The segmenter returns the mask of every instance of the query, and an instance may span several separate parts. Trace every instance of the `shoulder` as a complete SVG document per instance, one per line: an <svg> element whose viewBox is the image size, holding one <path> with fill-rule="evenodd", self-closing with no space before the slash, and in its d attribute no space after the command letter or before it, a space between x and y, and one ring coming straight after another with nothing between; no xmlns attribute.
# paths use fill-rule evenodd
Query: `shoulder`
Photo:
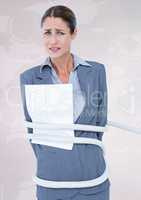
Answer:
<svg viewBox="0 0 141 200"><path fill-rule="evenodd" d="M33 66L28 68L28 69L25 70L20 73L20 78L26 79L30 79L35 76L35 74L39 72L40 70L41 65L36 65L38 66Z"/></svg>
<svg viewBox="0 0 141 200"><path fill-rule="evenodd" d="M102 63L96 61L86 60L84 61L92 66L92 70L96 70L100 72L105 72L105 65Z"/></svg>

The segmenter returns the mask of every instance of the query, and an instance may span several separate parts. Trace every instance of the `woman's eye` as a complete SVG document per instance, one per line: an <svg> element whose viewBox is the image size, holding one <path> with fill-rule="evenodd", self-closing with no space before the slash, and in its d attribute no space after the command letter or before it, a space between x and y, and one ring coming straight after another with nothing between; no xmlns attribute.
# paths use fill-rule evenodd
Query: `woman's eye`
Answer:
<svg viewBox="0 0 141 200"><path fill-rule="evenodd" d="M51 32L44 32L44 35L51 35L53 33ZM65 33L61 32L56 32L57 35L65 35Z"/></svg>
<svg viewBox="0 0 141 200"><path fill-rule="evenodd" d="M57 34L62 35L66 34L62 32L57 32Z"/></svg>
<svg viewBox="0 0 141 200"><path fill-rule="evenodd" d="M52 33L50 32L45 32L44 35L50 35Z"/></svg>

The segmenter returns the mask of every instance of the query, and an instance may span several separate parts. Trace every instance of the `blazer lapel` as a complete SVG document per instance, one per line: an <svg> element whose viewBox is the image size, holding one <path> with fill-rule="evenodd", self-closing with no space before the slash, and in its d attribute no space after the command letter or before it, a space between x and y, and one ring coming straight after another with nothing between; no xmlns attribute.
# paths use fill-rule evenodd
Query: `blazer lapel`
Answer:
<svg viewBox="0 0 141 200"><path fill-rule="evenodd" d="M82 111L75 122L75 123L82 124L90 124L92 119L93 119L95 113L93 112L90 98L91 97L91 93L93 90L93 83L94 83L93 79L92 75L93 77L92 69L89 67L79 66L78 69L77 73L79 82L80 82L80 87L82 91L85 96L85 105Z"/></svg>
<svg viewBox="0 0 141 200"><path fill-rule="evenodd" d="M51 76L51 71L50 67L46 67L45 71L43 72L45 73L37 71L36 76L37 85L38 84L53 84L53 82Z"/></svg>

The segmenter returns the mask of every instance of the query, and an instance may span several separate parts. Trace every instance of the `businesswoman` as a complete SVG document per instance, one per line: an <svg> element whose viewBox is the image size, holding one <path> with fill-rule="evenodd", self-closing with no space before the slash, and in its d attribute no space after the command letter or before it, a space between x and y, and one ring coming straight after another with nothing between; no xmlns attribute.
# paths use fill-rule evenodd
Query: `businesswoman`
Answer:
<svg viewBox="0 0 141 200"><path fill-rule="evenodd" d="M77 26L75 14L69 7L58 5L49 8L42 17L41 22L41 28L44 47L49 55L41 65L35 66L26 70L20 74L20 82L23 107L26 121L32 122L32 118L29 113L27 108L25 94L25 84L63 84L72 83L73 87L74 124L80 124L101 126L105 126L107 122L107 90L105 69L104 65L95 61L91 61L85 60L71 52L71 44L77 35ZM104 158L103 151L99 146L91 144L74 144L71 151L50 146L30 142L37 160L37 175L36 183L37 181L36 195L38 200L109 200L110 183L109 178L105 175L106 163ZM74 130L75 137L92 138L102 143L103 132L94 131ZM33 129L29 126L27 129L28 134L33 134ZM59 188L59 184L66 181L66 185ZM55 186L51 187L47 181L54 182ZM68 187L68 182L72 185ZM92 185L88 185L91 181ZM75 184L72 183L77 183L77 187Z"/></svg>

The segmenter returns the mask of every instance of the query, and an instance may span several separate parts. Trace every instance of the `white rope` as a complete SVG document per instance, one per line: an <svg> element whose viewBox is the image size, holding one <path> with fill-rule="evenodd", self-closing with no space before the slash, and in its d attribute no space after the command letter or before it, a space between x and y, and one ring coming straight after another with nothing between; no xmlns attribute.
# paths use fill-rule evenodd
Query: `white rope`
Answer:
<svg viewBox="0 0 141 200"><path fill-rule="evenodd" d="M106 163L106 168L103 174L97 178L91 180L81 181L51 181L39 178L40 177L35 176L33 180L34 180L36 184L44 187L51 188L80 188L91 187L96 186L102 183L107 180L108 176L108 172L107 165Z"/></svg>
<svg viewBox="0 0 141 200"><path fill-rule="evenodd" d="M64 124L60 123L62 124L48 123L41 123L25 121L25 126L29 128L33 128L46 129L51 129L49 130L55 129L60 130L58 129L67 130L78 130L89 131L104 132L108 129L107 128L106 126L99 126L91 125L75 124Z"/></svg>
<svg viewBox="0 0 141 200"><path fill-rule="evenodd" d="M125 130L133 133L140 134L141 134L141 127L140 129L135 127L125 125L125 124L118 122L110 121L109 120L105 126L86 125L82 124L59 124L51 123L53 124L45 123L35 123L27 121L25 121L25 126L29 128L34 128L47 129L51 129L49 130L55 129L60 130L58 129L67 130L73 130L90 131L103 132L107 132L109 126L122 129L123 130Z"/></svg>
<svg viewBox="0 0 141 200"><path fill-rule="evenodd" d="M51 139L47 137L43 137L43 138L39 136L39 137L34 136L34 134L32 133L28 133L27 135L28 139L32 139L31 140L35 138L36 140L36 142L32 142L32 143L43 144L49 145L49 141L50 143L53 139L53 142L60 142L65 143L69 142L69 140L67 140L67 137L59 141L58 140L58 138L56 137L52 137ZM86 144L91 144L96 145L102 148L103 150L103 154L104 152L104 147L101 141L97 139L93 138L81 137L74 137L73 139L73 143Z"/></svg>
<svg viewBox="0 0 141 200"><path fill-rule="evenodd" d="M141 127L139 130L139 128L131 127L133 126L128 126L122 123L112 121L108 121L107 125L110 126L117 128L119 128L123 130L124 130L138 134L141 134Z"/></svg>

